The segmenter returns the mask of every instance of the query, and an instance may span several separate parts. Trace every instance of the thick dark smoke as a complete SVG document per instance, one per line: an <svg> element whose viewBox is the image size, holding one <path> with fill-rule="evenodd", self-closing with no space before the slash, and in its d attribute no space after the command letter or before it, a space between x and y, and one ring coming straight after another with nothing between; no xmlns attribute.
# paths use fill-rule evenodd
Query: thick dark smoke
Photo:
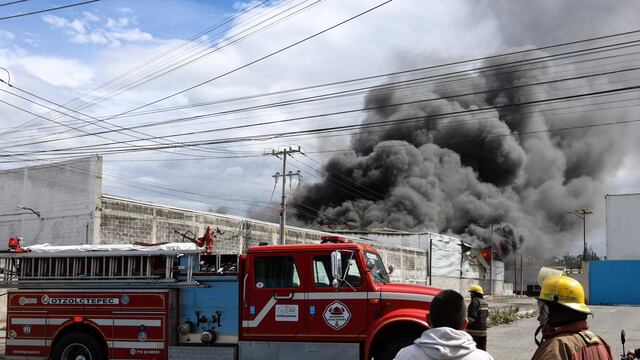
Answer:
<svg viewBox="0 0 640 360"><path fill-rule="evenodd" d="M366 107L378 109L369 112L363 123L385 120L400 120L395 124L378 131L358 134L352 138L353 152L335 156L324 166L324 182L304 187L294 200L298 219L314 226L359 229L388 228L411 231L429 231L461 235L473 241L487 243L492 224L494 239L499 238L506 253L521 246L523 242L541 255L569 238L569 232L578 224L566 211L593 205L600 196L603 176L621 165L627 145L616 129L588 129L554 132L546 131L554 127L567 127L598 122L603 115L577 109L574 102L572 111L551 111L547 108L516 105L532 101L566 95L566 84L525 87L520 86L550 79L551 66L539 66L533 69L503 70L484 72L461 84L432 86L425 97L423 88L420 97L435 100L400 106L387 106L391 104L407 102L419 96L406 90L370 93L365 100ZM592 86L585 81L570 84L586 92ZM625 114L619 111L605 114L612 120ZM408 124L400 119L417 118L422 120ZM471 94L463 97L454 95L462 93ZM553 109L561 109L557 103Z"/></svg>

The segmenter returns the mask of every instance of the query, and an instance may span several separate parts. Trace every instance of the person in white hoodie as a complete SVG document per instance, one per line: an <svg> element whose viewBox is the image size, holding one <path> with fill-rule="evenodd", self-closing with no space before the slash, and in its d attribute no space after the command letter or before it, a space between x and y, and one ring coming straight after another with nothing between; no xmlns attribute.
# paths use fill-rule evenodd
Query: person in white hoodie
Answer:
<svg viewBox="0 0 640 360"><path fill-rule="evenodd" d="M429 312L427 316L427 321L431 328L423 332L420 338L416 339L412 345L402 348L396 356L394 360L438 360L442 359L463 360L494 360L490 354L482 350L476 348L476 344L468 333L464 331L467 325L466 310L464 299L460 294L453 290L443 290L432 300Z"/></svg>

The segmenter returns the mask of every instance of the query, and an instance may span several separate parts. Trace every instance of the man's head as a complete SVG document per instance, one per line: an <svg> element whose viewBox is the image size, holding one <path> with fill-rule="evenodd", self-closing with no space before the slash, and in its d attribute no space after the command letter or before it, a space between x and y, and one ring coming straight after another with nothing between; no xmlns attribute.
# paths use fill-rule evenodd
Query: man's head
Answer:
<svg viewBox="0 0 640 360"><path fill-rule="evenodd" d="M464 302L464 298L457 292L453 290L444 290L435 296L431 303L429 315L427 319L432 328L443 327L449 327L458 330L463 330L467 324L465 303Z"/></svg>
<svg viewBox="0 0 640 360"><path fill-rule="evenodd" d="M538 298L539 308L539 313L538 320L541 326L549 325L556 326L561 326L565 324L586 319L588 314L591 314L591 310L586 306L584 299L584 291L582 285L574 279L563 275L561 276L549 277L544 280L541 288L541 292Z"/></svg>

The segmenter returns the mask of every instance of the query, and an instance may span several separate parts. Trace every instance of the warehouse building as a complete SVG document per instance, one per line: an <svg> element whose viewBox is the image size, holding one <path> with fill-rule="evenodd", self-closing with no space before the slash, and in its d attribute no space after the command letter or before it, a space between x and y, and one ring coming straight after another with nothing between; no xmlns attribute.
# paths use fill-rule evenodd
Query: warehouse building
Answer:
<svg viewBox="0 0 640 360"><path fill-rule="evenodd" d="M215 249L222 253L241 253L260 242L275 244L279 242L279 224L235 216L193 210L123 198L102 193L102 158L97 156L72 161L8 170L0 172L0 237L7 239L12 236L24 237L25 245L48 243L52 245L71 244L119 244L139 242L151 243L188 241L179 234L188 231L201 236L208 225L219 230ZM469 253L467 246L458 238L439 234L380 231L340 234L352 241L369 244L379 249L385 263L395 265L396 270L392 276L394 281L450 288L465 292L469 284L479 282L487 289L493 288L496 295L505 292L503 283L504 273L502 262L496 261L492 267L483 265ZM285 239L288 244L318 242L327 232L288 226Z"/></svg>

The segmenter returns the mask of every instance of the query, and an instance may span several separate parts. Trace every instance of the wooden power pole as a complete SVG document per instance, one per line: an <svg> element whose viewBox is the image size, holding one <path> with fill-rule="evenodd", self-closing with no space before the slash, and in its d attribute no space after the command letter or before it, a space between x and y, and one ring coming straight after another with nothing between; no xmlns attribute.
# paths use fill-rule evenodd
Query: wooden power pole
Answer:
<svg viewBox="0 0 640 360"><path fill-rule="evenodd" d="M299 145L296 149L291 146L278 151L272 150L264 155L271 155L283 160L282 173L278 172L272 176L277 182L279 178L282 178L282 192L280 214L280 222L279 243L283 245L286 243L285 236L286 214L286 179L289 178L289 182L294 177L300 178L301 174L299 170L295 172L289 171L287 174L286 165L287 156L292 156L292 154L299 153L304 154Z"/></svg>

